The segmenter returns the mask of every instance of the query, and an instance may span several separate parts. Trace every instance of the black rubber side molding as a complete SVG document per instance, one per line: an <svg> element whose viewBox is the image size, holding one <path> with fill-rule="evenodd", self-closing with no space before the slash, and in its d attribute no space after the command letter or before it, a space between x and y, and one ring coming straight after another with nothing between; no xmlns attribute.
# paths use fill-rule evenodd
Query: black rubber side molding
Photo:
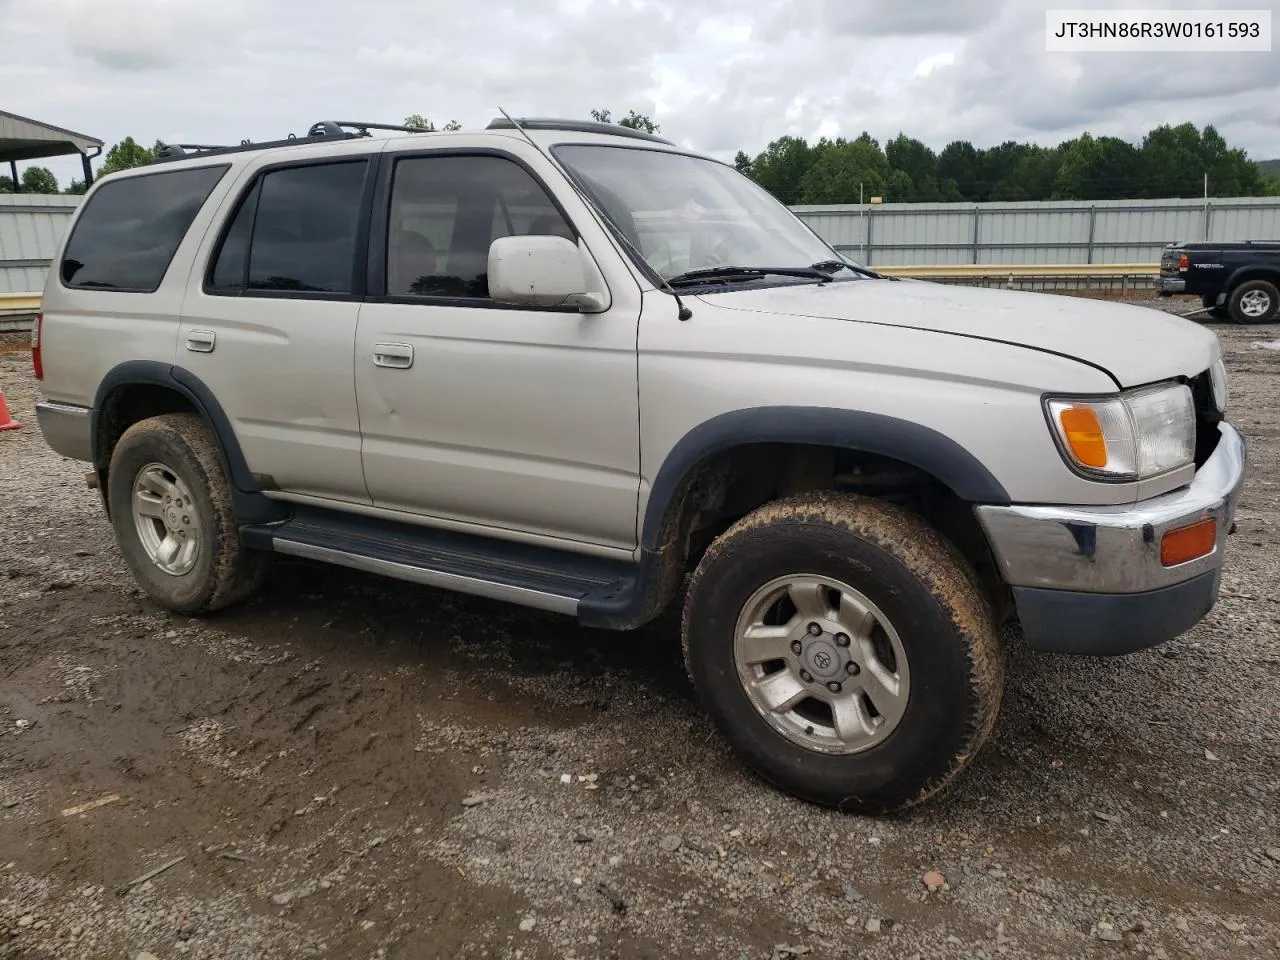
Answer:
<svg viewBox="0 0 1280 960"><path fill-rule="evenodd" d="M249 546L319 560L432 586L574 615L584 598L630 592L638 571L637 565L551 549L310 507L296 507L293 518L283 523L244 527L242 533Z"/></svg>

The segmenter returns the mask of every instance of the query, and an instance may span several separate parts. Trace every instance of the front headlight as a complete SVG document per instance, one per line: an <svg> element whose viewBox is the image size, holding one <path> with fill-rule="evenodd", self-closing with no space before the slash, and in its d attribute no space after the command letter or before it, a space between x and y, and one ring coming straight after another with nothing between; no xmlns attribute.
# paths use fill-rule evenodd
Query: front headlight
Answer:
<svg viewBox="0 0 1280 960"><path fill-rule="evenodd" d="M1210 377L1215 408L1221 414L1225 414L1229 397L1228 393L1226 368L1223 360L1219 357L1210 369Z"/></svg>
<svg viewBox="0 0 1280 960"><path fill-rule="evenodd" d="M1079 470L1102 479L1125 480L1141 479L1161 474L1193 462L1195 446L1195 413L1191 389L1184 384L1168 384L1130 391L1113 398L1101 400L1047 399L1048 415L1065 457Z"/></svg>

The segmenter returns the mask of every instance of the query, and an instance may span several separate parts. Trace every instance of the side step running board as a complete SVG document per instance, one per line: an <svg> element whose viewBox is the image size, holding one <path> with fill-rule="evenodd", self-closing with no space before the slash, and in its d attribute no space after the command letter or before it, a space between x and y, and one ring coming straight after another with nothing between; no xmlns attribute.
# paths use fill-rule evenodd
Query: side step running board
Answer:
<svg viewBox="0 0 1280 960"><path fill-rule="evenodd" d="M247 544L255 548L321 561L435 587L574 616L584 598L606 603L632 590L637 573L635 565L556 550L308 507L297 507L292 518L280 524L249 526L242 531Z"/></svg>

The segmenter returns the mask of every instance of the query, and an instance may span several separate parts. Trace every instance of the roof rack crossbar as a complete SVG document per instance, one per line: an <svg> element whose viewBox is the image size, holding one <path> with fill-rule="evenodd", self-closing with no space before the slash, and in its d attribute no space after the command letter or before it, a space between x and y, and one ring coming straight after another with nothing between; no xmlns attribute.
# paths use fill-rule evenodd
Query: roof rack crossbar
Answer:
<svg viewBox="0 0 1280 960"><path fill-rule="evenodd" d="M176 160L196 154L206 156L267 149L277 147L309 144L336 140L353 139L371 136L370 131L375 130L408 133L425 132L407 126L360 121L326 121L318 121L310 126L305 136L290 135L285 139L255 143L245 139L237 145L168 144L157 154L156 162Z"/></svg>
<svg viewBox="0 0 1280 960"><path fill-rule="evenodd" d="M538 130L592 133L639 139L674 146L673 142L657 135L618 124L557 118L515 118L520 126L527 130ZM515 125L503 116L490 121L486 129L514 129Z"/></svg>
<svg viewBox="0 0 1280 960"><path fill-rule="evenodd" d="M334 125L340 128L355 127L358 131L377 130L394 131L398 132L411 133L432 132L402 125L386 124L373 122L355 121L331 121Z"/></svg>

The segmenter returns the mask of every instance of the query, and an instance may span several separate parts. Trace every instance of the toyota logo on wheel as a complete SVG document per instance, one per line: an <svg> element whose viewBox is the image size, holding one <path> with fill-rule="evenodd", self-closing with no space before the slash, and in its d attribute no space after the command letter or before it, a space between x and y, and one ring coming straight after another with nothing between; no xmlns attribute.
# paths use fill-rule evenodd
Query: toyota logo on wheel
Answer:
<svg viewBox="0 0 1280 960"><path fill-rule="evenodd" d="M832 664L832 657L828 652L822 651L818 651L814 656L814 665L820 670L826 670L830 668Z"/></svg>

